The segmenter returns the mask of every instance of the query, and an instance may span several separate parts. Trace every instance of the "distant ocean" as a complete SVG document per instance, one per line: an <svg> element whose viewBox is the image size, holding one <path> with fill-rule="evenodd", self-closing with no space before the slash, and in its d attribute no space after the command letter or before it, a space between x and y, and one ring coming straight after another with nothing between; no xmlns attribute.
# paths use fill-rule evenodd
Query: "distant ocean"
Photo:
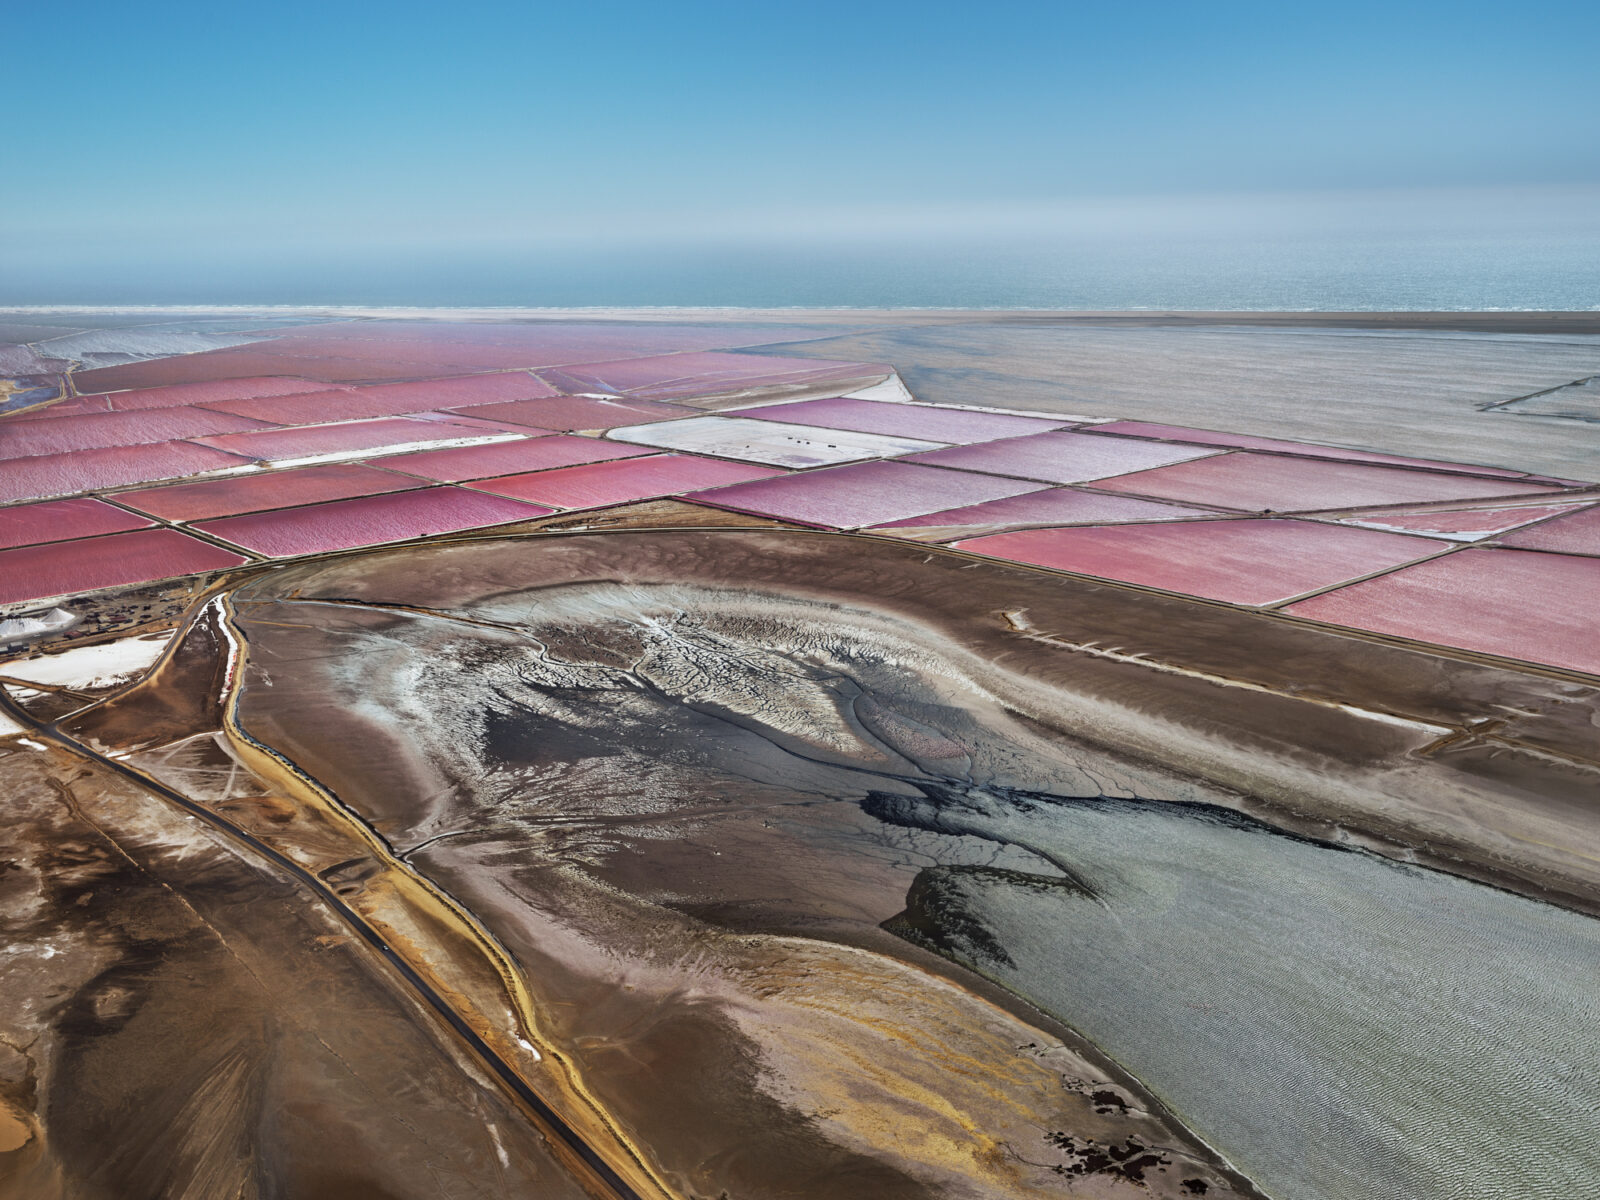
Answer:
<svg viewBox="0 0 1600 1200"><path fill-rule="evenodd" d="M1208 240L1004 240L913 243L819 243L801 247L754 244L635 252L623 255L550 255L542 260L468 264L416 266L416 275L377 289L388 303L503 304L542 306L690 306L1134 310L1600 310L1600 240L1599 236L1520 239L1394 238L1262 241L1238 236Z"/></svg>
<svg viewBox="0 0 1600 1200"><path fill-rule="evenodd" d="M1600 310L1600 225L1525 236L1464 232L1371 234L1345 229L1334 236L1260 235L1237 229L1211 236L1041 236L941 237L932 235L725 239L695 243L562 246L501 252L490 249L331 251L310 261L305 253L229 261L223 255L139 264L130 258L65 273L41 261L0 272L0 304L166 305L170 304L587 307L790 307L1138 310Z"/></svg>

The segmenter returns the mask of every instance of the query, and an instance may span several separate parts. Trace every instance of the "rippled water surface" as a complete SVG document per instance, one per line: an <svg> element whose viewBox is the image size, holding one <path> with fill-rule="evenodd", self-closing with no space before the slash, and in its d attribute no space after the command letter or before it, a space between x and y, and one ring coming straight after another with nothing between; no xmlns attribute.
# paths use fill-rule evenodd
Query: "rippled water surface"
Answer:
<svg viewBox="0 0 1600 1200"><path fill-rule="evenodd" d="M962 910L993 937L965 947L982 969L1073 1023L1145 1080L1271 1194L1294 1198L1415 1197L1577 1197L1600 1175L1600 1040L1595 1039L1600 922L1462 880L1284 836L1200 808L1104 801L997 805L972 823L1063 860L1093 893L985 872L951 873L933 884L945 911Z"/></svg>

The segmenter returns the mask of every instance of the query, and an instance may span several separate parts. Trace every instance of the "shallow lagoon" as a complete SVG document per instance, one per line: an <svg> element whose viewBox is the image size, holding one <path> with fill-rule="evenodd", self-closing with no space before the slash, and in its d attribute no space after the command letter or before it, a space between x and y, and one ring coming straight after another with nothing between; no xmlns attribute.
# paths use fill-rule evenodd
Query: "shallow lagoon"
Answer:
<svg viewBox="0 0 1600 1200"><path fill-rule="evenodd" d="M1011 798L959 802L959 827L1033 848L1064 865L1094 893L1001 873L960 871L924 876L945 921L957 909L991 936L954 948L990 975L1074 1025L1129 1068L1272 1195L1308 1200L1395 1196L1438 1197L1569 1197L1581 1195L1600 1169L1600 1044L1595 1035L1600 922L1443 874L1290 837L1204 806ZM952 824L930 805L886 814L895 822Z"/></svg>

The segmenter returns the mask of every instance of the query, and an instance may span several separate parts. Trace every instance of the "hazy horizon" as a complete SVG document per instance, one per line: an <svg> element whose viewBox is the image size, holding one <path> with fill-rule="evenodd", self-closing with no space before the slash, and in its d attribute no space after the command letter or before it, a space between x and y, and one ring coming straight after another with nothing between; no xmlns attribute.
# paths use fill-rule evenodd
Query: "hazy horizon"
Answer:
<svg viewBox="0 0 1600 1200"><path fill-rule="evenodd" d="M1588 83L1600 9L1575 3L1346 5L1336 10L1157 3L1134 10L1009 2L989 6L816 3L803 12L699 2L665 9L631 2L560 8L470 0L443 14L414 0L399 0L376 21L364 6L289 2L261 15L184 0L141 9L93 1L75 9L72 47L50 85L9 91L8 147L21 179L0 198L0 303L255 303L1064 307L1592 307L1600 303L1600 130ZM37 5L12 15L15 45L54 46L60 22Z"/></svg>
<svg viewBox="0 0 1600 1200"><path fill-rule="evenodd" d="M493 230L435 245L416 240L306 238L265 252L200 236L163 245L109 242L76 268L45 245L15 248L0 280L0 304L117 305L160 304L585 307L747 307L1179 309L1587 309L1600 307L1600 186L1552 189L1458 189L1252 197L1128 198L1116 204L917 211L906 215L818 213L775 234L756 225L515 238Z"/></svg>

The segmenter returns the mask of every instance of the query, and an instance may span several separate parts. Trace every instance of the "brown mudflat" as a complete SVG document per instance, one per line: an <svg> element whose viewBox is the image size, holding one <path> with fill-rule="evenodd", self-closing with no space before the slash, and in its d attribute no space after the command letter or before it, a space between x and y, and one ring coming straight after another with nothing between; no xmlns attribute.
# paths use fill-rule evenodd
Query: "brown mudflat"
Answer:
<svg viewBox="0 0 1600 1200"><path fill-rule="evenodd" d="M422 1195L578 1193L700 1196L1251 1195L1254 1189L1139 1082L1073 1031L993 982L1020 947L986 946L979 913L950 905L978 885L1091 896L1096 885L1041 846L1001 836L995 810L1138 803L1150 811L1229 813L1269 829L1432 865L1582 910L1600 908L1593 823L1595 688L1349 637L1233 609L1040 573L901 542L765 528L666 529L464 539L296 565L238 585L192 616L179 643L144 683L61 724L83 753L16 748L4 766L29 788L28 855L88 854L87 817L104 830L105 859L153 899L103 916L54 870L39 873L37 945L94 917L129 931L81 938L77 1008L24 1007L52 1058L6 1093L32 1157L7 1194L234 1194L239 1161L289 1194ZM114 1153L69 1157L96 1114L136 1093L159 1136L229 1152L137 1156L146 1124L119 1129ZM188 813L94 760L106 754L196 806ZM416 979L479 1034L466 1042L417 991ZM126 995L97 980L119 962L141 982ZM350 932L374 928L416 980ZM84 1007L129 1015L124 1027L66 1018ZM495 1069L511 1071L550 1111L532 1109ZM24 977L18 994L45 995L41 975ZM397 1149L409 1121L429 1133Z"/></svg>

